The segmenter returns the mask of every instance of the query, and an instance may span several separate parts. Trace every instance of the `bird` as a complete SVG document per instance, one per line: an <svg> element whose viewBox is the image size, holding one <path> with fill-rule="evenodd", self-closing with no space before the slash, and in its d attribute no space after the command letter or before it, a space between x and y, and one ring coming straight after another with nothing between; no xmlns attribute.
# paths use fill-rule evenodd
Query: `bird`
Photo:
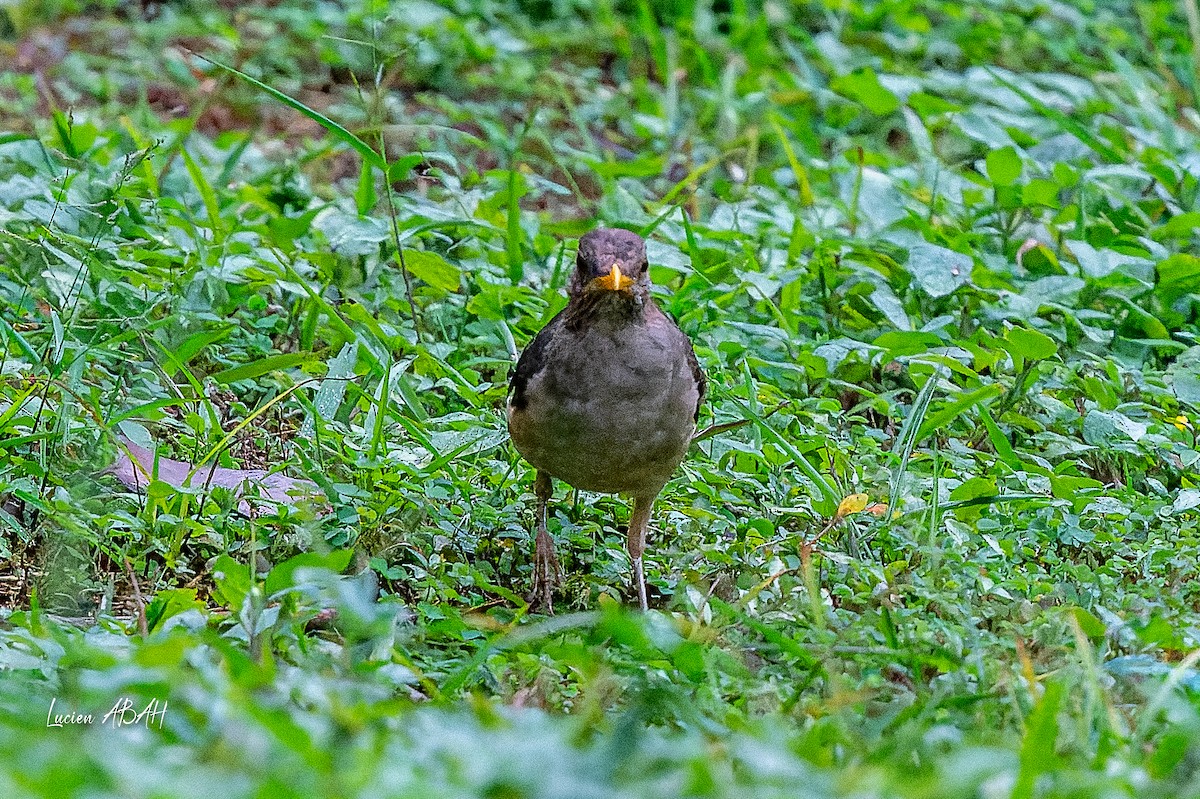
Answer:
<svg viewBox="0 0 1200 799"><path fill-rule="evenodd" d="M546 525L554 478L582 491L627 495L633 499L626 544L641 609L648 610L643 560L654 501L689 451L708 383L688 337L653 300L645 240L633 231L601 227L579 239L575 268L567 286L568 304L529 342L512 371L507 402L507 427L516 449L535 470L534 493L537 501L533 583L531 599L553 614L552 594L563 574Z"/></svg>

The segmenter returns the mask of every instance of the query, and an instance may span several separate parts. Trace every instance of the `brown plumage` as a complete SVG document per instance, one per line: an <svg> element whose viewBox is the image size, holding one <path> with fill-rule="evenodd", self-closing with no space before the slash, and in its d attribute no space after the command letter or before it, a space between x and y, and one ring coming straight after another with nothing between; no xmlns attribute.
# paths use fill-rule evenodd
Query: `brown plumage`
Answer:
<svg viewBox="0 0 1200 799"><path fill-rule="evenodd" d="M545 523L554 477L580 490L625 494L634 498L627 543L642 608L647 608L642 560L653 502L688 451L707 383L688 338L652 300L644 240L629 230L596 230L580 238L576 268L568 287L569 304L543 328L521 355L511 380L508 407L508 428L518 450L537 471L535 491L538 500L533 599L552 609L552 590L562 576Z"/></svg>

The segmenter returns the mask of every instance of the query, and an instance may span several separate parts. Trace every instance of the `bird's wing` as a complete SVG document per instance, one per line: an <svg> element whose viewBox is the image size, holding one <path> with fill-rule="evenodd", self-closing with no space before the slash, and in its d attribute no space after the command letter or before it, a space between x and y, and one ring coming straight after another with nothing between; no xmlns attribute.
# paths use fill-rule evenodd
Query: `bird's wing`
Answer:
<svg viewBox="0 0 1200 799"><path fill-rule="evenodd" d="M691 339L679 326L673 315L655 304L655 309L669 324L675 330L679 343L679 347L683 350L697 390L697 399L694 411L694 419L698 421L700 409L706 397L707 389L707 378L695 354Z"/></svg>
<svg viewBox="0 0 1200 799"><path fill-rule="evenodd" d="M516 410L523 410L527 403L526 390L531 379L545 367L551 343L556 335L560 335L564 322L564 314L560 312L539 332L524 350L511 374L509 388L509 405Z"/></svg>
<svg viewBox="0 0 1200 799"><path fill-rule="evenodd" d="M687 359L697 390L697 400L693 418L698 422L700 409L706 397L707 387L707 380L706 375L699 363L690 340L686 334L682 334Z"/></svg>

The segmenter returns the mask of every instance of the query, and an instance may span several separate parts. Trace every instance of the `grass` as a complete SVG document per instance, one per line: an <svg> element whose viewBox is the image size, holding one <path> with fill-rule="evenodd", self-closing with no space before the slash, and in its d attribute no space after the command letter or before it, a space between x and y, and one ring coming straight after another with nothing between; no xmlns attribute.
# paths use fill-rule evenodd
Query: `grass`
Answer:
<svg viewBox="0 0 1200 799"><path fill-rule="evenodd" d="M879 3L539 2L87 5L65 1L3 6L0 15L0 240L0 792L7 796L905 796L1187 796L1199 794L1198 408L1200 404L1197 118L1192 3ZM647 563L652 612L630 613L624 500L560 491L549 522L568 576L552 618L530 612L532 474L508 443L502 414L508 370L519 350L563 304L575 238L598 223L646 234L659 301L691 336L713 386L700 423L712 427L659 499ZM140 492L113 475L123 436L183 463L280 472L315 484L322 500L276 509L226 486L171 484L149 463Z"/></svg>

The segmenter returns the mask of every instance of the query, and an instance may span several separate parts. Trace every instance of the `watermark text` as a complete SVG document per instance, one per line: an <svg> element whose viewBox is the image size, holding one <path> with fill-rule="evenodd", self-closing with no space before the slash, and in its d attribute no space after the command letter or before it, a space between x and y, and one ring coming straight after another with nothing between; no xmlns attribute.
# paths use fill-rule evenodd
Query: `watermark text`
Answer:
<svg viewBox="0 0 1200 799"><path fill-rule="evenodd" d="M148 729L155 727L162 729L166 716L168 705L166 700L153 699L143 706L139 707L129 697L120 697L100 718L98 723L102 726L110 726L114 729L143 725ZM67 709L56 712L57 698L52 698L47 713L46 727L51 728L61 728L80 725L89 726L97 723L95 715Z"/></svg>

